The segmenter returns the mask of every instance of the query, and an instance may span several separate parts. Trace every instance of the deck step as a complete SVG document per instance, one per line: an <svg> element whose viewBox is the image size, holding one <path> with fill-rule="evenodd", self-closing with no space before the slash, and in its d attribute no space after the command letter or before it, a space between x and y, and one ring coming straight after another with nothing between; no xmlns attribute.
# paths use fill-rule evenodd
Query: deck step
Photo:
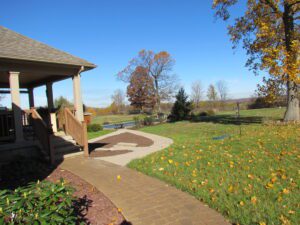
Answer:
<svg viewBox="0 0 300 225"><path fill-rule="evenodd" d="M81 147L77 145L68 145L70 146L66 146L55 148L55 154L57 155L62 154L66 154L70 153L77 152L81 151Z"/></svg>

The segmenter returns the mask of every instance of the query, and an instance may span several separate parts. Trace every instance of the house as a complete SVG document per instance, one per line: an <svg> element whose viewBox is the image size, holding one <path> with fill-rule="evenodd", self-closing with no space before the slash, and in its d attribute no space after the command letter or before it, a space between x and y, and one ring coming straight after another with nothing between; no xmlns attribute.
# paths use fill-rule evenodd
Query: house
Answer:
<svg viewBox="0 0 300 225"><path fill-rule="evenodd" d="M17 33L4 27L0 26L0 94L10 94L11 98L11 109L0 109L0 159L4 159L20 152L24 154L31 154L32 146L40 151L54 164L58 143L63 146L62 142L72 139L69 143L73 143L83 149L86 156L88 155L87 135L86 126L84 119L82 97L80 83L81 74L96 67L97 66L87 61L51 47L47 45ZM64 130L70 139L55 135L57 130L56 115L53 99L53 83L61 81L66 79L72 79L73 83L74 106L74 110L64 109ZM35 107L34 100L34 89L42 85L46 85L46 92L48 108L46 117L41 116ZM21 108L20 92L28 94L30 109L26 110ZM30 149L25 153L25 149Z"/></svg>

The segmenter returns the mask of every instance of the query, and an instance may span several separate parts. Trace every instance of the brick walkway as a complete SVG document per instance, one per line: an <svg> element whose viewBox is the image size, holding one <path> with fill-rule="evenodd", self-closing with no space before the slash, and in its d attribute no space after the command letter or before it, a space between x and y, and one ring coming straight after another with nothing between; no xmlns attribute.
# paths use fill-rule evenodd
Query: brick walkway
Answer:
<svg viewBox="0 0 300 225"><path fill-rule="evenodd" d="M159 180L152 178L130 169L124 167L100 160L88 159L79 156L72 158L66 159L61 166L61 167L74 173L93 185L106 195L116 206L122 209L122 212L126 219L134 225L194 225L225 225L229 224L220 214L205 205L190 195L167 185ZM122 176L120 180L116 179L118 175Z"/></svg>

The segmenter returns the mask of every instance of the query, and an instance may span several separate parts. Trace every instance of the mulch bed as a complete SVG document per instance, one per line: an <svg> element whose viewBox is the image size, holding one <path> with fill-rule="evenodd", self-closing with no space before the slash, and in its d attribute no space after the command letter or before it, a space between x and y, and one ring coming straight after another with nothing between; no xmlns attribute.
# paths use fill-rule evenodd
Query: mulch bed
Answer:
<svg viewBox="0 0 300 225"><path fill-rule="evenodd" d="M131 223L126 222L121 212L119 208L118 210L115 205L102 193L93 186L70 172L62 169L61 168L57 168L48 176L47 180L53 182L57 182L61 178L62 178L73 187L77 190L73 193L78 197L82 199L88 200L89 206L85 213L86 213L86 217L90 224L105 225L111 224L118 225L126 225Z"/></svg>
<svg viewBox="0 0 300 225"><path fill-rule="evenodd" d="M105 157L118 155L125 154L133 151L129 150L112 150L114 151L110 150L96 150L98 151L93 151L90 153L90 157Z"/></svg>
<svg viewBox="0 0 300 225"><path fill-rule="evenodd" d="M126 143L132 143L136 144L136 147L147 147L153 145L153 141L151 139L141 136L127 132L125 132L123 133L105 138L91 144L92 149L99 148L103 147L108 148L112 147L117 144L121 142Z"/></svg>
<svg viewBox="0 0 300 225"><path fill-rule="evenodd" d="M52 168L41 162L39 159L31 160L20 159L6 165L0 166L0 190L8 189L13 190L20 186L25 186L30 182L37 182L37 180L42 180L46 179L52 182L56 182L63 178L71 186L76 189L75 195L85 207L85 211L83 212L85 221L88 221L87 224L106 225L131 225L125 219L121 212L105 195L90 184L77 176L68 171L59 168Z"/></svg>

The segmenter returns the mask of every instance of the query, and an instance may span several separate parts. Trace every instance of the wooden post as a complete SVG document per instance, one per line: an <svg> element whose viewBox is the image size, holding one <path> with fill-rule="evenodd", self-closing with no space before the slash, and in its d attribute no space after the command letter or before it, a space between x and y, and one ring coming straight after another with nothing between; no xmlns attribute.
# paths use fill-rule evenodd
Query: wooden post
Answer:
<svg viewBox="0 0 300 225"><path fill-rule="evenodd" d="M28 90L29 104L30 108L34 108L35 107L34 100L34 95L33 88L28 88Z"/></svg>
<svg viewBox="0 0 300 225"><path fill-rule="evenodd" d="M55 165L55 154L53 144L53 140L52 142L53 138L53 134L49 134L49 139L48 137L49 143L49 153L50 161L51 165Z"/></svg>
<svg viewBox="0 0 300 225"><path fill-rule="evenodd" d="M22 118L22 114L20 98L19 81L19 72L14 72L10 71L9 74L9 80L11 96L12 107L14 118L15 131L15 135L16 141L22 141L23 139L23 133Z"/></svg>
<svg viewBox="0 0 300 225"><path fill-rule="evenodd" d="M68 136L68 131L67 133L68 129L68 125L67 114L66 108L65 107L63 111L64 113L64 123L65 121L64 127L65 125L64 130L65 132Z"/></svg>
<svg viewBox="0 0 300 225"><path fill-rule="evenodd" d="M52 88L53 83L52 82L48 82L46 85L46 90L47 100L48 108L49 112L52 112L54 109L53 94L53 86Z"/></svg>
<svg viewBox="0 0 300 225"><path fill-rule="evenodd" d="M84 120L83 115L83 109L82 96L81 92L80 77L80 73L79 73L73 76L73 89L74 101L75 115L78 121L82 122Z"/></svg>
<svg viewBox="0 0 300 225"><path fill-rule="evenodd" d="M83 131L82 129L83 137L83 145L84 155L85 157L89 157L89 153L88 142L87 130L87 126L85 122L82 122L82 127Z"/></svg>

